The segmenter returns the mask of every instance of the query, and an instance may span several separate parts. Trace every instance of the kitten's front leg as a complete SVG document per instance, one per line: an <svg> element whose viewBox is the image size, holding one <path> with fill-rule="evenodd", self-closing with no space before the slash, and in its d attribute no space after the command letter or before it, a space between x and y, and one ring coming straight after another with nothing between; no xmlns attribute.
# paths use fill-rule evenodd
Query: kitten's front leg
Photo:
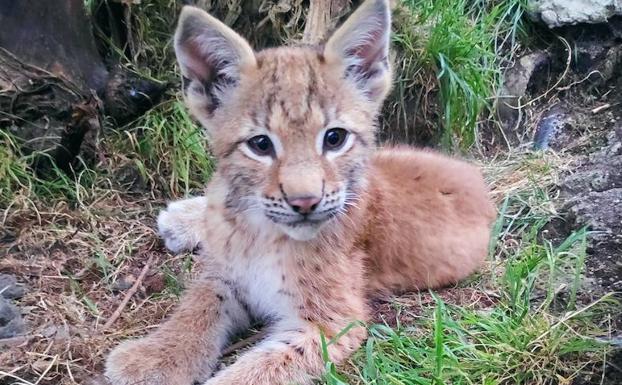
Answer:
<svg viewBox="0 0 622 385"><path fill-rule="evenodd" d="M229 282L218 278L202 278L193 284L187 291L178 307L169 319L152 334L140 339L124 342L112 351L107 360L105 374L112 385L190 385L195 381L205 380L212 372L223 347L226 343L229 335L238 328L246 327L249 321L248 316L234 296L234 292Z"/></svg>
<svg viewBox="0 0 622 385"><path fill-rule="evenodd" d="M207 216L208 199L203 196L174 201L169 203L166 209L161 211L158 217L158 231L168 249L176 253L185 250L193 250L200 242L204 238L200 231L204 229Z"/></svg>
<svg viewBox="0 0 622 385"><path fill-rule="evenodd" d="M218 373L203 385L288 385L292 384L303 385L309 384L324 372L325 364L322 355L320 328L310 325L305 328L277 331L270 335L262 342L241 356L235 363ZM338 363L352 354L362 343L366 337L366 329L360 326L356 326L328 346L329 359L333 362ZM339 333L335 330L334 335Z"/></svg>

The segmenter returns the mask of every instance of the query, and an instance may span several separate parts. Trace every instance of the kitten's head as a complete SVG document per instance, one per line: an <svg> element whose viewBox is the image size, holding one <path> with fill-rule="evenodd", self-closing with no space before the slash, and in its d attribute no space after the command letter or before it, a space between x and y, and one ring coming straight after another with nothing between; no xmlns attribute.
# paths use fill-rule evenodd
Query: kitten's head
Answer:
<svg viewBox="0 0 622 385"><path fill-rule="evenodd" d="M388 56L390 28L390 10L387 0L366 0L322 47L282 47L255 52L244 39L222 23L198 8L184 7L175 36L175 49L184 80L184 94L189 109L205 128L218 163L218 173L228 184L227 209L235 213L273 222L292 238L302 240L312 239L329 220L345 212L365 186L365 167L374 147L376 117L390 88L391 78Z"/></svg>

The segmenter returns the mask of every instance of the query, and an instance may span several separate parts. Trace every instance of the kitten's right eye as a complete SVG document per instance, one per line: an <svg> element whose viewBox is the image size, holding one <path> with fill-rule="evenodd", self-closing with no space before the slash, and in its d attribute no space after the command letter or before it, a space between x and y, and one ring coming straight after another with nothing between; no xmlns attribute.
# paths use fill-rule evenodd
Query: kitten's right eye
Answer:
<svg viewBox="0 0 622 385"><path fill-rule="evenodd" d="M334 151L338 150L342 147L346 141L348 135L349 135L348 131L342 128L333 128L326 131L324 139L323 147L324 151Z"/></svg>
<svg viewBox="0 0 622 385"><path fill-rule="evenodd" d="M256 154L260 156L272 156L274 153L274 147L272 142L268 136L264 135L259 135L249 139L247 142L248 147Z"/></svg>

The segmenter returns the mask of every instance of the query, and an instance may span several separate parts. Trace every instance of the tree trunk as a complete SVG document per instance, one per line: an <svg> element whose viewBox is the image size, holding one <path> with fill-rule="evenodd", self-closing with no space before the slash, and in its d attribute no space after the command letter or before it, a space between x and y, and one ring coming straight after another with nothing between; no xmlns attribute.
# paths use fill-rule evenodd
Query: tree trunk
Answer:
<svg viewBox="0 0 622 385"><path fill-rule="evenodd" d="M103 62L97 50L91 29L91 24L85 12L83 0L0 0L0 47L4 48L24 62L44 69L76 84L84 91L93 89L101 93L105 86L108 74Z"/></svg>
<svg viewBox="0 0 622 385"><path fill-rule="evenodd" d="M53 164L66 171L70 170L75 157L80 153L88 159L94 156L94 140L100 129L99 120L104 110L120 124L128 122L139 116L155 104L166 88L164 84L141 78L118 65L109 73L98 51L92 31L92 25L84 7L84 0L0 0L0 114L0 128L23 140L22 150L26 153L38 152L34 164L36 170L46 172Z"/></svg>
<svg viewBox="0 0 622 385"><path fill-rule="evenodd" d="M95 136L99 128L99 103L93 91L103 93L109 75L96 48L89 21L85 13L83 0L0 0L0 103L0 128L23 140L22 150L26 153L37 152L32 166L41 174L47 174L53 164L64 170L69 171L86 135Z"/></svg>
<svg viewBox="0 0 622 385"><path fill-rule="evenodd" d="M99 129L99 111L97 99L74 84L40 68L25 63L4 49L0 47L0 128L21 139L23 151L27 154L35 152L38 154L33 158L33 168L41 175L47 175L54 164L64 171L70 171L74 158L78 155L84 138L87 133L95 135Z"/></svg>
<svg viewBox="0 0 622 385"><path fill-rule="evenodd" d="M341 18L350 11L351 0L311 0L303 34L302 42L306 44L310 44L314 45L322 43L334 29Z"/></svg>

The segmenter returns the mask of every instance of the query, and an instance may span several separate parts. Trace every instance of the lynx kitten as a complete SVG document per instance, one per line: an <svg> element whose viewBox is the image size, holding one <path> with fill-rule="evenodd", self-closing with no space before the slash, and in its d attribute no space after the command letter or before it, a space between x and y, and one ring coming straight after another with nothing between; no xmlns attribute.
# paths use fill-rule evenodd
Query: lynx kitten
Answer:
<svg viewBox="0 0 622 385"><path fill-rule="evenodd" d="M444 286L464 278L478 268L486 254L494 212L481 172L469 164L434 153L401 147L377 149L375 145L375 121L391 83L389 60L390 9L387 0L368 0L320 47L280 47L256 52L239 35L201 9L184 7L175 36L175 49L184 80L184 92L189 109L205 128L219 165L203 196L171 203L158 219L160 233L171 251L197 248L208 266L187 291L178 307L156 331L141 339L124 342L110 353L105 372L112 385L190 385L199 380L208 385L267 385L308 384L324 371L320 334L335 341L328 345L329 358L338 364L362 345L367 330L354 321L367 321L369 298L391 293ZM241 355L234 364L214 374L218 358L230 337L256 319L266 322L268 337Z"/></svg>

